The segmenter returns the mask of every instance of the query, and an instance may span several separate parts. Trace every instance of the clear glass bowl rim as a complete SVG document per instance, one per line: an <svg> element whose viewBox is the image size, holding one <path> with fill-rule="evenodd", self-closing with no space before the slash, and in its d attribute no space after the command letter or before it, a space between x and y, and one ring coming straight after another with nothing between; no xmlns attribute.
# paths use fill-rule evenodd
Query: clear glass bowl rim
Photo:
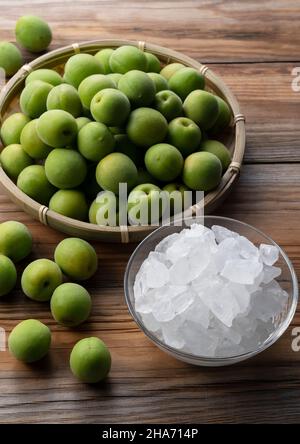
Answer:
<svg viewBox="0 0 300 444"><path fill-rule="evenodd" d="M295 314L298 302L298 283L296 274L293 266L289 258L283 249L270 237L258 229L247 223L231 218L220 216L208 215L203 217L204 221L211 219L218 220L222 226L222 221L232 222L243 226L255 232L272 244L278 248L290 272L292 285L292 300L290 308L284 321L269 337L269 338L256 349L242 354L233 355L226 357L212 357L196 355L180 351L167 345L150 332L139 319L129 297L128 279L130 271L136 255L152 237L154 237L160 230L166 229L167 225L163 225L159 227L151 233L139 244L131 255L127 265L124 277L124 290L126 303L129 311L134 320L143 333L154 343L171 355L176 356L180 359L187 362L197 361L209 364L211 361L220 365L225 365L250 358L264 351L276 342L284 333L288 328ZM185 221L191 221L194 219L190 218Z"/></svg>

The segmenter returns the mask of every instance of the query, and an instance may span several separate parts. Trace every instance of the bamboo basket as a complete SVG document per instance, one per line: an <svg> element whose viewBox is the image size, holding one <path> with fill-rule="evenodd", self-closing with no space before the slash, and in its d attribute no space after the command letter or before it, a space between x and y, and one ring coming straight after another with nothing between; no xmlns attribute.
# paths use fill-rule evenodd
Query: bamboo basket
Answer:
<svg viewBox="0 0 300 444"><path fill-rule="evenodd" d="M223 98L228 104L232 112L232 124L224 136L223 141L232 153L232 161L228 169L223 176L221 182L217 188L205 195L204 202L198 202L191 209L196 212L197 205L203 206L206 214L211 213L225 198L238 178L244 154L245 144L245 120L235 97L226 85L211 69L187 56L163 47L141 41L111 40L106 39L73 44L50 52L23 66L9 81L2 89L0 93L0 124L12 113L19 110L19 96L25 82L26 77L31 71L42 68L52 68L60 72L68 58L73 55L82 52L93 54L103 48L116 48L122 45L133 45L144 51L149 51L156 55L163 64L178 62L198 70L206 77L206 89ZM156 228L152 226L126 226L116 227L100 226L80 221L63 216L51 210L35 201L22 192L0 167L0 184L11 199L15 203L27 213L44 224L69 235L81 237L86 239L110 242L138 242Z"/></svg>

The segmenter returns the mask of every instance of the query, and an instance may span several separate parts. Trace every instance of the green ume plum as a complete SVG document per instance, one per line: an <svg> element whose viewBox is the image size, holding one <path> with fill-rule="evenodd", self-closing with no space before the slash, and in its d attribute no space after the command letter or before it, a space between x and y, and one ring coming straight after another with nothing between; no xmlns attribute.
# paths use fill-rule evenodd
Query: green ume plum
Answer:
<svg viewBox="0 0 300 444"><path fill-rule="evenodd" d="M111 70L109 61L111 56L114 51L113 49L109 48L104 48L97 52L94 57L100 62L104 74L108 74L112 72Z"/></svg>
<svg viewBox="0 0 300 444"><path fill-rule="evenodd" d="M208 130L213 127L216 121L218 114L219 106L216 97L212 94L206 91L200 90L195 90L188 95L185 100L183 106L184 111L187 117L194 121L202 130Z"/></svg>
<svg viewBox="0 0 300 444"><path fill-rule="evenodd" d="M135 144L142 147L148 147L157 143L162 142L165 138L168 130L168 126L167 122L165 118L161 113L154 109L142 107L135 110L130 114L129 119L127 125L127 133L130 140Z"/></svg>
<svg viewBox="0 0 300 444"><path fill-rule="evenodd" d="M32 247L32 237L30 232L27 227L23 224L19 222L13 221L7 221L0 224L0 254L4 255L8 257L14 262L19 262L30 254Z"/></svg>
<svg viewBox="0 0 300 444"><path fill-rule="evenodd" d="M31 15L27 15L18 19L15 29L15 33L17 42L22 46L28 50L32 52L39 52L43 51L48 48L51 42L52 38L52 34L51 30L49 26L45 21L38 17Z"/></svg>
<svg viewBox="0 0 300 444"><path fill-rule="evenodd" d="M78 117L76 120L78 130L78 134L80 130L87 124L91 122L91 120L87 117Z"/></svg>
<svg viewBox="0 0 300 444"><path fill-rule="evenodd" d="M23 61L21 53L17 47L13 44L5 41L0 41L0 68L4 69L6 77L12 76L22 67Z"/></svg>
<svg viewBox="0 0 300 444"><path fill-rule="evenodd" d="M160 72L160 74L168 80L178 71L186 67L182 64L177 62L166 65Z"/></svg>
<svg viewBox="0 0 300 444"><path fill-rule="evenodd" d="M101 65L97 59L93 56L85 53L77 54L69 58L65 66L64 80L72 85L76 88L78 88L81 82L86 78L92 75L97 74L103 74Z"/></svg>
<svg viewBox="0 0 300 444"><path fill-rule="evenodd" d="M29 117L21 113L15 113L6 118L1 127L0 133L2 141L4 145L16 144L20 144L20 136L22 131L26 124L30 121Z"/></svg>
<svg viewBox="0 0 300 444"><path fill-rule="evenodd" d="M186 67L179 70L172 75L169 81L169 88L173 91L183 100L194 90L200 90L204 89L205 81L204 76L200 72L193 68Z"/></svg>
<svg viewBox="0 0 300 444"><path fill-rule="evenodd" d="M86 321L90 313L92 304L90 295L85 288L75 283L64 283L56 288L52 296L50 306L52 315L59 324L69 327L77 326Z"/></svg>
<svg viewBox="0 0 300 444"><path fill-rule="evenodd" d="M100 206L95 199L92 203L89 210L89 222L96 225L98 224L97 219L97 214L100 207ZM102 225L102 224L103 223L99 224Z"/></svg>
<svg viewBox="0 0 300 444"><path fill-rule="evenodd" d="M6 173L11 179L16 180L19 175L25 168L33 163L32 159L24 150L20 144L13 144L9 145L3 149L0 155L0 162L3 169Z"/></svg>
<svg viewBox="0 0 300 444"><path fill-rule="evenodd" d="M55 288L61 285L63 279L61 270L58 265L54 262L50 260L46 259L39 259L30 263L24 270L22 275L21 282L22 289L26 296L31 299L42 302L50 300L51 297Z"/></svg>
<svg viewBox="0 0 300 444"><path fill-rule="evenodd" d="M177 148L181 153L185 157L192 153L196 151L200 144L201 138L201 131L199 127L191 120L187 118L183 117L179 117L169 122L168 138L169 142Z"/></svg>
<svg viewBox="0 0 300 444"><path fill-rule="evenodd" d="M21 172L18 177L17 184L18 188L34 200L44 205L48 205L50 199L56 190L54 186L49 182L46 175L44 166L40 165L30 165Z"/></svg>
<svg viewBox="0 0 300 444"><path fill-rule="evenodd" d="M183 196L184 191L190 191L190 189L188 187L181 183L177 182L173 182L169 183L163 187L163 191L168 191L166 192L171 193L175 191L179 191Z"/></svg>
<svg viewBox="0 0 300 444"><path fill-rule="evenodd" d="M8 345L10 353L17 359L26 363L31 363L40 360L48 353L51 342L51 334L50 330L46 325L35 319L27 319L16 325L10 334L8 340Z"/></svg>
<svg viewBox="0 0 300 444"><path fill-rule="evenodd" d="M111 54L109 62L112 72L124 74L129 71L134 70L146 71L148 63L144 52L133 46L126 45L118 48Z"/></svg>
<svg viewBox="0 0 300 444"><path fill-rule="evenodd" d="M107 78L112 80L113 81L115 86L113 87L117 88L118 86L119 81L122 77L122 74L118 73L111 73L106 75Z"/></svg>
<svg viewBox="0 0 300 444"><path fill-rule="evenodd" d="M88 207L84 193L78 190L59 190L54 194L50 200L48 208L64 216L83 221L87 220Z"/></svg>
<svg viewBox="0 0 300 444"><path fill-rule="evenodd" d="M183 115L183 106L180 97L176 95L173 91L166 90L162 90L155 95L154 107L169 121L175 119L175 118Z"/></svg>
<svg viewBox="0 0 300 444"><path fill-rule="evenodd" d="M116 88L115 81L107 76L102 74L96 74L88 77L83 80L80 84L78 90L79 95L83 105L87 108L90 108L90 105L93 98L98 92L104 89L111 88Z"/></svg>
<svg viewBox="0 0 300 444"><path fill-rule="evenodd" d="M145 183L135 187L130 193L128 197L128 211L129 221L132 221L134 224L139 223L142 225L157 223L162 215L162 203L160 195L161 189L157 186L151 183Z"/></svg>
<svg viewBox="0 0 300 444"><path fill-rule="evenodd" d="M184 164L183 172L182 176L184 184L193 190L201 190L206 192L211 190L217 187L221 180L222 174L222 165L219 159L215 155L208 152L196 152L187 157Z"/></svg>
<svg viewBox="0 0 300 444"><path fill-rule="evenodd" d="M187 209L187 208L193 203L188 200L186 201L185 195L185 191L190 191L190 189L184 185L180 183L169 183L163 187L163 191L165 191L169 194L170 204L170 215L172 215L177 214L177 213Z"/></svg>
<svg viewBox="0 0 300 444"><path fill-rule="evenodd" d="M39 69L32 71L26 78L25 83L26 85L31 82L37 80L43 81L50 84L54 86L60 85L63 81L63 80L59 73L51 69Z"/></svg>
<svg viewBox="0 0 300 444"><path fill-rule="evenodd" d="M43 142L39 136L37 130L37 124L38 120L34 119L26 124L21 133L20 140L23 149L28 155L34 159L45 159L53 148Z"/></svg>
<svg viewBox="0 0 300 444"><path fill-rule="evenodd" d="M147 61L147 72L151 72L158 73L161 71L161 65L159 60L155 55L151 53L146 52L143 54L145 54Z"/></svg>
<svg viewBox="0 0 300 444"><path fill-rule="evenodd" d="M209 152L213 154L218 157L221 162L223 172L225 172L230 164L231 162L231 156L230 152L226 147L225 145L220 142L216 140L206 140L201 143L201 144L199 149L203 151Z"/></svg>
<svg viewBox="0 0 300 444"><path fill-rule="evenodd" d="M130 104L129 100L125 94L118 90L110 88L108 88L100 91L94 96L91 102L91 112L94 119L99 122L103 123L108 126L118 126L124 124L128 117L130 110Z"/></svg>
<svg viewBox="0 0 300 444"><path fill-rule="evenodd" d="M97 122L91 122L86 125L79 131L77 140L78 144L78 148L81 154L87 159L91 161L98 162L104 157L114 151L115 144L115 140L113 136L109 130L104 124Z"/></svg>
<svg viewBox="0 0 300 444"><path fill-rule="evenodd" d="M15 286L16 284L17 278L17 274L15 266L11 260L9 258L5 256L0 254L0 297L5 296L11 292Z"/></svg>
<svg viewBox="0 0 300 444"><path fill-rule="evenodd" d="M57 245L54 255L55 261L59 266L64 274L75 280L79 281L88 279L94 275L97 269L98 261L96 252L92 246L87 242L78 238L66 238Z"/></svg>
<svg viewBox="0 0 300 444"><path fill-rule="evenodd" d="M168 182L172 181L177 178L180 174L183 166L184 161L182 156L179 150L173 146L169 144L165 143L161 143L155 145L148 149L145 155L145 164L148 171L153 177L163 182Z"/></svg>
<svg viewBox="0 0 300 444"><path fill-rule="evenodd" d="M82 112L82 106L80 98L78 93L76 89L72 85L64 84L60 84L62 85L55 86L50 92L47 98L47 109L50 110L60 109L68 112L74 116L75 118L80 116Z"/></svg>
<svg viewBox="0 0 300 444"><path fill-rule="evenodd" d="M119 183L126 183L128 190L132 189L135 185L137 180L137 169L133 161L127 156L121 153L114 152L110 154L101 160L98 165L96 171L96 177L97 181L101 187L105 190L111 191L118 195L119 193Z"/></svg>
<svg viewBox="0 0 300 444"><path fill-rule="evenodd" d="M77 135L78 129L77 125L76 120L71 114L63 110L51 110L44 113L39 119L37 123L37 131L38 135L44 143L54 148L63 148L72 144L75 139Z"/></svg>
<svg viewBox="0 0 300 444"><path fill-rule="evenodd" d="M24 114L31 118L37 118L47 110L47 99L48 95L53 87L51 84L39 80L35 80L27 84L23 90L20 97L20 108Z"/></svg>
<svg viewBox="0 0 300 444"><path fill-rule="evenodd" d="M62 189L74 188L80 185L85 179L87 172L87 166L85 161L81 154L74 150L66 149L54 149L48 156L45 163L45 173L50 183L56 187Z"/></svg>
<svg viewBox="0 0 300 444"><path fill-rule="evenodd" d="M90 223L98 225L103 225L116 226L119 224L118 201L117 197L112 193L108 191L104 191L99 195L97 197L92 203L89 210L89 219Z"/></svg>
<svg viewBox="0 0 300 444"><path fill-rule="evenodd" d="M210 130L210 134L217 134L229 126L231 119L232 116L231 111L227 103L221 98L217 96L215 96L218 103L218 113L217 118L214 124Z"/></svg>
<svg viewBox="0 0 300 444"><path fill-rule="evenodd" d="M124 93L129 99L133 106L138 107L150 105L153 101L155 96L155 87L153 82L151 78L145 73L141 71L136 70L132 70L123 75L118 84L118 89Z"/></svg>
<svg viewBox="0 0 300 444"><path fill-rule="evenodd" d="M134 162L136 166L142 165L143 163L144 154L141 149L132 143L126 134L118 134L114 136L114 138L116 143L115 146L115 151L118 152L122 153L128 156Z"/></svg>
<svg viewBox="0 0 300 444"><path fill-rule="evenodd" d="M157 93L163 90L168 90L169 88L167 80L161 75L157 73L153 72L149 72L146 74L150 77L154 84L155 88L155 92Z"/></svg>
<svg viewBox="0 0 300 444"><path fill-rule="evenodd" d="M73 374L80 380L86 383L97 383L103 380L109 373L111 366L111 358L110 353L104 342L96 337L89 337L91 338L86 338L79 341L74 346L70 356L70 367Z"/></svg>

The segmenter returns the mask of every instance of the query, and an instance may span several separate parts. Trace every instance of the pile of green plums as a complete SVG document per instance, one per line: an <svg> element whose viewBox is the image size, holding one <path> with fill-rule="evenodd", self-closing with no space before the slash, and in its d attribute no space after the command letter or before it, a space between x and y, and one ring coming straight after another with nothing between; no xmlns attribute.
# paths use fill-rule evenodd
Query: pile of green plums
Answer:
<svg viewBox="0 0 300 444"><path fill-rule="evenodd" d="M81 53L72 56L67 60L63 74L49 69L41 69L31 72L27 77L20 99L20 112L11 115L4 121L0 132L4 148L0 156L1 167L25 194L59 214L82 221L97 223L97 212L103 204L95 199L101 190L113 192L118 196L120 183L126 183L128 192L128 207L132 207L138 194L143 190L151 200L151 191L186 190L209 192L218 186L231 161L230 151L217 139L230 124L231 112L226 102L221 98L205 90L205 80L198 70L176 63L172 63L163 67L156 56L132 46L122 46L116 49L104 48L94 55ZM107 198L101 201L107 203Z"/></svg>
<svg viewBox="0 0 300 444"><path fill-rule="evenodd" d="M54 254L54 261L47 259L38 259L28 264L21 275L21 286L24 293L29 299L40 302L50 302L50 307L53 318L60 324L66 327L76 327L87 320L91 311L92 301L89 292L81 285L77 283L88 279L94 275L97 270L98 260L94 248L87 242L78 238L66 238L57 245ZM0 224L0 297L8 295L16 287L17 277L17 271L14 263L19 262L27 257L32 249L32 237L30 232L24 224L14 221L8 221ZM38 320L34 319L27 319L16 325L10 334L8 342L10 351L17 359L27 363L38 361L47 354L51 343L51 333L49 328ZM97 382L103 379L109 372L111 361L109 350L100 339L91 337L81 340L74 346L70 358L71 371L80 379L85 382ZM64 278L75 280L76 282L64 282Z"/></svg>
<svg viewBox="0 0 300 444"><path fill-rule="evenodd" d="M39 17L31 15L25 15L27 16L20 17L16 23L15 30L15 35L18 45L33 53L38 53L47 49L51 42L52 38L52 32L48 24L44 20ZM9 77L13 75L20 69L23 64L23 57L18 47L13 43L5 41L0 41L0 66L5 72L6 77Z"/></svg>

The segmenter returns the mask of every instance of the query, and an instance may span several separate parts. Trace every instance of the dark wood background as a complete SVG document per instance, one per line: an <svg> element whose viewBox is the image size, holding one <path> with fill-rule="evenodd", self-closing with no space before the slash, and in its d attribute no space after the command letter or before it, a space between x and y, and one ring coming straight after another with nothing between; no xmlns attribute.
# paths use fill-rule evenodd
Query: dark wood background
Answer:
<svg viewBox="0 0 300 444"><path fill-rule="evenodd" d="M29 302L18 289L9 299L0 302L0 325L9 332L16 323L27 317L36 317L50 326L53 333L53 344L49 358L31 367L18 363L6 352L0 352L0 423L18 423L22 422L81 423L197 422L253 423L282 421L292 423L300 421L300 354L291 350L292 328L300 324L300 312L296 315L290 328L278 343L261 355L247 362L227 368L198 368L179 362L160 351L140 332L128 314L124 301L123 286L123 273L133 246L99 244L95 245L99 255L99 272L87 285L93 296L94 305L91 320L76 331L69 331L53 322L46 305ZM286 250L300 276L300 93L293 92L291 70L300 64L300 0L214 1L210 0L170 1L123 0L89 1L24 1L0 1L0 39L14 40L13 29L17 17L28 13L39 14L50 22L54 36L52 48L79 41L103 38L127 38L153 42L185 53L212 67L228 84L236 95L247 118L247 148L244 166L239 184L217 213L248 222L266 232ZM70 349L76 340L91 334L101 337L111 349L113 361L112 370L107 381L97 386L83 385L71 376L68 365ZM27 224L34 235L34 254L29 258L52 257L55 246L64 236L33 220L19 209L2 193L0 197L0 221L15 219ZM26 61L32 57L26 53Z"/></svg>

